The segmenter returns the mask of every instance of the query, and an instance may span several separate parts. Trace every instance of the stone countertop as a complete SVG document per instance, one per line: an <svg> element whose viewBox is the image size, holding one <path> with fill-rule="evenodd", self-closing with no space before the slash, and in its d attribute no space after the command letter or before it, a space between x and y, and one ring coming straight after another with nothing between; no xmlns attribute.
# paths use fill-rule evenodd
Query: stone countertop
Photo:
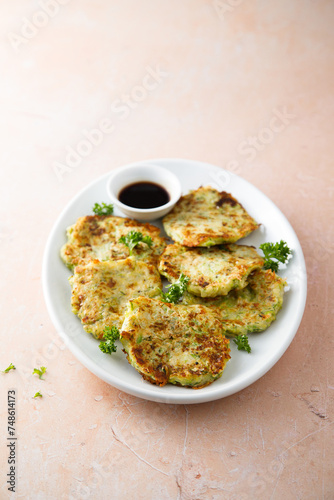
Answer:
<svg viewBox="0 0 334 500"><path fill-rule="evenodd" d="M12 361L17 369L0 375L0 498L41 499L178 499L183 500L334 499L333 471L334 395L333 335L331 276L334 256L333 213L334 3L327 0L310 1L146 0L105 1L47 0L32 2L6 0L0 6L1 110L1 215L0 219L2 314L0 369L4 370ZM308 274L308 299L302 323L287 352L267 374L243 391L215 402L196 405L172 405L149 402L121 392L92 375L62 344L46 310L41 283L41 263L47 237L59 213L74 195L94 179L120 165L139 160L165 157L188 158L212 163L242 176L263 191L282 211L293 225L304 250ZM16 390L15 496L8 491L7 402L7 390ZM44 381L31 373L34 366L48 366ZM44 398L32 398L40 390Z"/></svg>

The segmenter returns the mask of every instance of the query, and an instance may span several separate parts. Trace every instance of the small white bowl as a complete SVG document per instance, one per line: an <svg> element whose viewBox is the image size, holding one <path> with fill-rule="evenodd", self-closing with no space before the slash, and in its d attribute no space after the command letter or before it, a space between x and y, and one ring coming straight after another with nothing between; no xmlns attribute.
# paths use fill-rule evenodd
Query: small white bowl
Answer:
<svg viewBox="0 0 334 500"><path fill-rule="evenodd" d="M138 219L145 221L153 220L164 216L172 209L181 196L181 185L179 180L173 173L166 169L157 165L145 164L139 164L137 165L131 165L118 168L113 171L108 179L106 188L109 196L113 204L128 217ZM126 187L137 182L149 182L157 184L164 188L168 193L170 198L169 202L161 206L146 209L133 207L126 205L119 200L119 196L122 190Z"/></svg>

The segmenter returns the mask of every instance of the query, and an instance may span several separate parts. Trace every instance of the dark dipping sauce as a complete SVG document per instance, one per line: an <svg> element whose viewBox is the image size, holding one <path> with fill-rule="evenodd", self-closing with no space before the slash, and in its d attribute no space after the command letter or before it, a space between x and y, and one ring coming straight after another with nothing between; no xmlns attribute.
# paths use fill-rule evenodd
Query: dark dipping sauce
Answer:
<svg viewBox="0 0 334 500"><path fill-rule="evenodd" d="M122 189L118 197L120 202L126 205L134 208L147 209L159 207L164 205L170 201L170 197L167 191L161 186L157 184L149 182L138 182L129 185Z"/></svg>

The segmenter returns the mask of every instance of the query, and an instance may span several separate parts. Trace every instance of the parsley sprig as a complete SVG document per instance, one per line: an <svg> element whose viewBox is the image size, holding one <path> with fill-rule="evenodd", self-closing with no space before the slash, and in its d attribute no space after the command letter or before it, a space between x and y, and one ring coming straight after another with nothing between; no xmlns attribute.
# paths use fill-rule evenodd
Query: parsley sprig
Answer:
<svg viewBox="0 0 334 500"><path fill-rule="evenodd" d="M110 327L106 326L104 329L104 335L102 340L99 345L100 350L105 353L110 354L117 351L117 347L115 344L115 341L119 339L120 335L118 328L115 326Z"/></svg>
<svg viewBox="0 0 334 500"><path fill-rule="evenodd" d="M163 302L170 303L177 303L181 298L183 294L187 289L187 284L189 280L189 277L185 276L182 272L179 278L176 282L172 284L167 287L168 291L166 292L161 291L161 299Z"/></svg>
<svg viewBox="0 0 334 500"><path fill-rule="evenodd" d="M279 268L279 263L285 263L290 255L292 255L292 251L287 245L287 243L282 240L274 244L275 243L263 243L258 247L263 251L265 260L264 267L266 269L270 269L275 272L277 272Z"/></svg>
<svg viewBox="0 0 334 500"><path fill-rule="evenodd" d="M97 215L111 215L113 212L113 206L114 205L110 204L109 205L103 202L101 204L95 203L93 208L92 211Z"/></svg>
<svg viewBox="0 0 334 500"><path fill-rule="evenodd" d="M132 230L124 236L122 236L118 241L126 245L129 249L130 255L132 255L132 252L135 247L141 242L147 244L149 248L152 246L153 242L152 238L148 235L144 235L140 232L139 232Z"/></svg>
<svg viewBox="0 0 334 500"><path fill-rule="evenodd" d="M238 350L244 350L248 352L249 353L251 352L251 348L248 341L248 336L245 334L241 334L243 335L237 335L235 339L234 337L233 340L237 346L238 348Z"/></svg>
<svg viewBox="0 0 334 500"><path fill-rule="evenodd" d="M10 364L4 371L3 369L3 373L7 373L11 370L15 370L16 368L11 362Z"/></svg>
<svg viewBox="0 0 334 500"><path fill-rule="evenodd" d="M36 368L35 367L32 373L32 374L36 374L40 377L38 378L44 380L42 377L45 372L46 372L47 368L43 366L41 366L40 369Z"/></svg>

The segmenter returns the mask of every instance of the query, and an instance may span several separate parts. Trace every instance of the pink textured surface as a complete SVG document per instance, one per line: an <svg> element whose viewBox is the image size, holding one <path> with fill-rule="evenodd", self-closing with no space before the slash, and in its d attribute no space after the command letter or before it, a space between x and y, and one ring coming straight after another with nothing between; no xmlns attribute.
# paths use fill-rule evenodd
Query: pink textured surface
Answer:
<svg viewBox="0 0 334 500"><path fill-rule="evenodd" d="M334 393L332 301L333 243L333 87L334 83L333 40L334 3L329 0L303 1L162 0L54 1L49 14L41 14L40 2L2 2L0 19L1 95L1 215L0 219L2 315L0 369L13 362L18 369L0 376L0 498L7 498L6 400L9 387L17 390L18 476L16 497L28 499L208 499L334 499L333 471ZM181 157L210 162L240 174L268 195L290 220L303 246L309 278L308 302L300 329L285 355L262 379L238 394L213 403L191 406L155 404L129 396L105 384L85 369L61 343L46 312L41 285L41 261L47 236L61 209L83 186L120 164L157 157ZM87 151L80 141L97 126L106 130L94 138L98 144ZM83 154L73 163L65 163L69 148L78 148ZM33 367L47 365L45 382L31 375ZM39 390L44 394L42 399L31 398Z"/></svg>

